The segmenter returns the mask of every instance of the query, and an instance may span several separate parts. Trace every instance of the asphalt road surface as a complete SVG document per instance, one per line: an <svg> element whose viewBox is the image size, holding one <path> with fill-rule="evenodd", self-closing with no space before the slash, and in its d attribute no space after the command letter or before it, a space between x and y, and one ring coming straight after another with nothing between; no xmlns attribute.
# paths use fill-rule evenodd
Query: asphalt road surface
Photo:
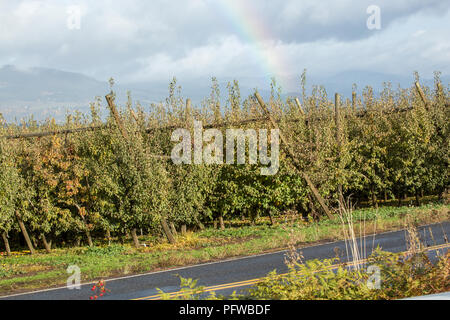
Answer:
<svg viewBox="0 0 450 320"><path fill-rule="evenodd" d="M270 253L253 256L173 269L157 272L106 280L107 288L112 291L101 299L136 299L149 300L157 298L157 287L166 292L176 292L180 289L177 274L185 278L199 279L198 284L204 286L209 290L221 295L228 295L235 291L239 291L246 288L275 269L280 273L288 272L284 262L287 251L280 252ZM406 230L389 232L358 239L358 245L363 256L368 257L377 246L386 251L395 252L402 252L406 250ZM0 299L31 300L87 300L91 295L92 283L82 284L81 289L69 289L65 287L61 288L37 291L29 293L0 297ZM418 228L421 240L429 249L430 258L436 257L437 252L445 253L450 247L449 241L450 233L450 221ZM351 253L348 257L345 240L300 248L304 260L332 258L336 256L336 252L340 252L342 261L351 258Z"/></svg>

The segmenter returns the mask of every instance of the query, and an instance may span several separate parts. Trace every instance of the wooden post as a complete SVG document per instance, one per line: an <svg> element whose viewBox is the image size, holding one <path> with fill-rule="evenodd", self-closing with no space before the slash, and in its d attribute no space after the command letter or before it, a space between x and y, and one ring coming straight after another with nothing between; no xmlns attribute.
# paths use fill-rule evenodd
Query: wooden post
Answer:
<svg viewBox="0 0 450 320"><path fill-rule="evenodd" d="M295 98L295 101L298 108L301 114L301 115L305 115L304 111L303 110L302 106L298 98Z"/></svg>
<svg viewBox="0 0 450 320"><path fill-rule="evenodd" d="M313 193L315 198L319 203L327 216L328 216L330 220L333 220L334 218L315 186L313 184L309 177L306 173L302 171L301 164L295 156L295 154L288 143L288 141L282 132L279 128L275 120L272 116L270 112L259 93L255 93L255 96L264 112L266 113L274 128L280 130L279 132L280 138L284 148L288 155L292 160L295 166L302 176Z"/></svg>
<svg viewBox="0 0 450 320"><path fill-rule="evenodd" d="M109 107L115 119L115 121L119 128L123 137L128 141L128 135L119 116L118 112L114 104L113 98L113 94L109 94L105 96L106 99Z"/></svg>
<svg viewBox="0 0 450 320"><path fill-rule="evenodd" d="M418 92L421 98L425 105L426 110L429 111L429 103L421 87L419 82L416 82L415 85Z"/></svg>
<svg viewBox="0 0 450 320"><path fill-rule="evenodd" d="M440 98L443 96L443 92L444 92L441 82L438 82L437 85L437 97Z"/></svg>
<svg viewBox="0 0 450 320"><path fill-rule="evenodd" d="M9 243L7 235L6 231L2 232L2 236L4 243L7 255L8 256L12 255L11 254L10 246Z"/></svg>
<svg viewBox="0 0 450 320"><path fill-rule="evenodd" d="M21 230L26 242L31 254L35 254L35 251L33 247L32 243L25 226L22 219L21 218L19 213L17 212L19 211L15 211L16 218L19 224L19 226Z"/></svg>
<svg viewBox="0 0 450 320"><path fill-rule="evenodd" d="M352 108L353 112L356 112L356 104L357 96L356 92L352 92Z"/></svg>
<svg viewBox="0 0 450 320"><path fill-rule="evenodd" d="M132 116L136 122L137 123L139 123L139 119L137 115L133 109L131 108L130 107L130 112Z"/></svg>
<svg viewBox="0 0 450 320"><path fill-rule="evenodd" d="M187 228L186 224L183 224L181 227L181 232L182 236L185 236L187 232Z"/></svg>
<svg viewBox="0 0 450 320"><path fill-rule="evenodd" d="M186 101L185 119L186 122L189 123L191 122L191 99L188 98Z"/></svg>
<svg viewBox="0 0 450 320"><path fill-rule="evenodd" d="M342 145L341 136L340 112L340 97L338 93L336 93L335 96L335 114L336 136L336 140L338 152L338 160L340 163L341 155L341 149ZM343 188L342 184L338 185L339 207L344 206Z"/></svg>
<svg viewBox="0 0 450 320"><path fill-rule="evenodd" d="M335 131L336 137L336 141L339 148L340 148L341 144L340 134L341 136L340 127L340 97L338 93L336 93L335 96L335 117L336 133Z"/></svg>

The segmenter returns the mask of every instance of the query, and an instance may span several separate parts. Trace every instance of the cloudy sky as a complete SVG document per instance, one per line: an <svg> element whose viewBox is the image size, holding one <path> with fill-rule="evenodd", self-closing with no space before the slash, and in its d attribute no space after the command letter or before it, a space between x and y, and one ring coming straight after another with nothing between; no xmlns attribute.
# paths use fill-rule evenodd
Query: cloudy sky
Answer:
<svg viewBox="0 0 450 320"><path fill-rule="evenodd" d="M78 72L103 81L112 76L122 82L167 81L174 75L186 82L211 77L245 79L275 76L281 79L299 75L305 67L311 75L319 78L350 70L381 72L396 75L409 75L416 70L429 79L437 69L445 75L450 74L450 0L368 0L351 1L283 0L182 0L122 1L102 0L90 1L76 0L20 1L0 0L0 66L10 64L24 69L36 66ZM381 29L368 29L367 22L373 12L368 13L367 9L373 5L380 7Z"/></svg>

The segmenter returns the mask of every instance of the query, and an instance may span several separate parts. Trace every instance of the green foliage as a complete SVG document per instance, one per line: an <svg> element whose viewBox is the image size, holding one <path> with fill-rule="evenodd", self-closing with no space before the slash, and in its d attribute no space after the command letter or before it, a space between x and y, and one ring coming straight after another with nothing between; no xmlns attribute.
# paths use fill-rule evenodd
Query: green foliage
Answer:
<svg viewBox="0 0 450 320"><path fill-rule="evenodd" d="M284 153L280 153L280 169L276 176L261 176L260 165L174 165L171 160L160 156L169 156L174 145L170 139L173 127L192 129L194 118L206 125L220 125L220 131L236 127L235 122L241 121L240 129L270 129L269 123L248 121L263 115L253 97L243 98L237 81L229 82L223 107L218 79L212 78L211 95L198 106L186 107L181 88L174 77L170 84L168 98L162 103L152 104L146 113L139 103L134 106L130 94L124 108L118 110L124 133L111 115L102 124L101 100L91 104L91 115L77 113L68 116L66 123L58 124L52 119L40 124L31 119L20 124L7 124L0 118L0 135L78 129L83 127L104 125L103 129L29 139L0 140L0 231L16 233L17 229L14 213L19 212L33 238L47 235L55 242L62 238L73 241L85 233L97 236L106 232L121 236L137 228L156 238L161 234L160 222L163 218L179 229L183 224L189 227L200 226L218 218L255 220L265 216L275 217L291 210L299 211L305 215L318 208L301 176ZM348 100L342 101L339 118L341 130L337 136L333 102L323 87L315 86L308 97L305 90L306 76L304 72L301 79L302 91L302 111L292 98L282 101L282 90L273 79L268 103L302 166L329 206L336 206L340 184L346 197L352 196L358 202L375 199L385 195L389 198L420 194L439 195L449 186L449 122L448 87L444 87L436 74L436 90L423 88L429 105L424 104L414 88L393 90L388 83L378 98L370 87L365 88L355 111Z"/></svg>
<svg viewBox="0 0 450 320"><path fill-rule="evenodd" d="M113 256L118 255L122 253L126 250L125 247L115 244L105 247L88 247L84 252L85 255L96 256Z"/></svg>

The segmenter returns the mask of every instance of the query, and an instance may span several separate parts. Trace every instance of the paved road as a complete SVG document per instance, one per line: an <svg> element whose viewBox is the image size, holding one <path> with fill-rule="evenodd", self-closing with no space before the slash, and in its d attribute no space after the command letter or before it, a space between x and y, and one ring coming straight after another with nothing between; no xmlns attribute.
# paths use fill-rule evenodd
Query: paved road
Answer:
<svg viewBox="0 0 450 320"><path fill-rule="evenodd" d="M287 268L284 263L286 251L266 254L192 266L145 274L107 280L107 288L112 291L105 299L130 299L151 298L158 293L157 288L161 289L165 292L175 292L179 290L179 281L176 275L178 274L185 278L199 279L199 284L208 287L217 286L215 291L219 294L227 295L245 288L253 282L246 281L262 277L275 269L281 273L286 272ZM379 246L384 250L392 252L401 252L406 250L406 231L390 232L358 239L358 243L362 253L365 247L366 257L372 252L372 248ZM25 294L4 297L0 299L41 300L85 300L90 298L92 284L85 284L78 290L71 290L64 288L46 290ZM450 221L418 228L421 239L428 247L438 246L441 252L445 252L450 246L448 242L450 235ZM332 258L336 256L336 248L339 248L343 256L342 260L347 260L346 245L344 241L300 248L305 260ZM436 250L430 250L430 257L436 257Z"/></svg>

